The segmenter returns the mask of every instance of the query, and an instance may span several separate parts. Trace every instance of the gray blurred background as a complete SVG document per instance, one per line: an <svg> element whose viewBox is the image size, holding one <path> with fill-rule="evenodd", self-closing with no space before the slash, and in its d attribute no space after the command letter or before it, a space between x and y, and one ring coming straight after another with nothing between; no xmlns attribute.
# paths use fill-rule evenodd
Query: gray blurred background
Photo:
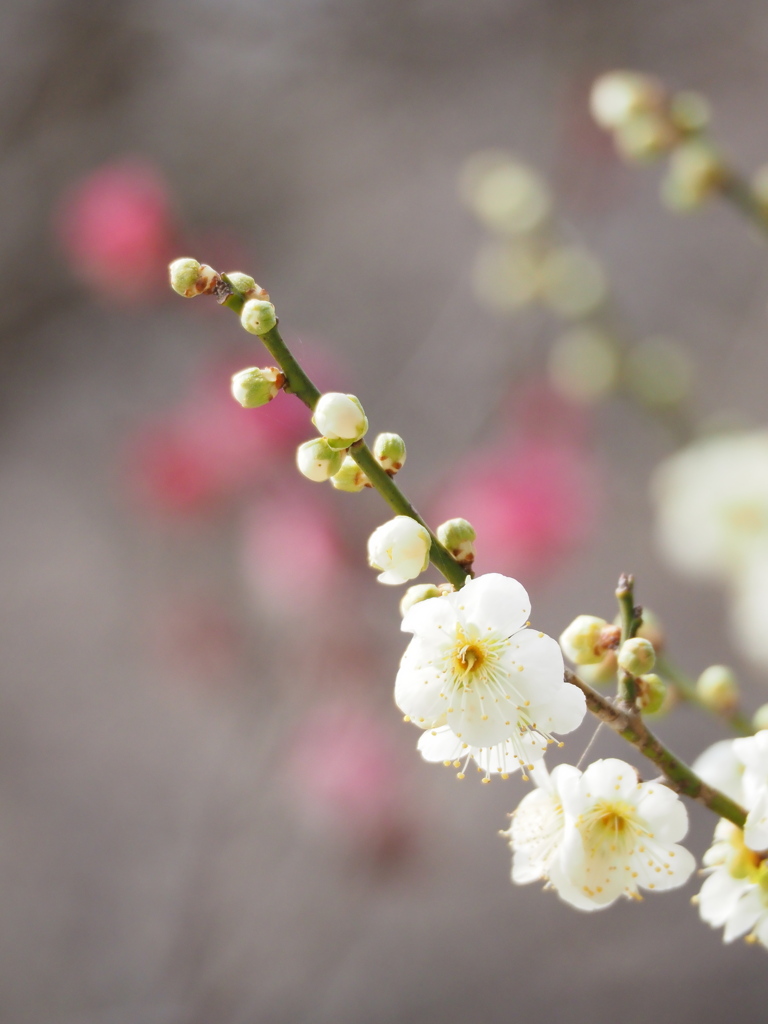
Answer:
<svg viewBox="0 0 768 1024"><path fill-rule="evenodd" d="M584 112L593 76L618 65L642 69L711 97L718 137L748 170L768 156L768 11L758 0L472 0L208 0L29 0L3 3L0 48L5 101L0 108L2 397L2 691L0 705L0 1020L12 1024L240 1024L558 1021L765 1021L767 956L701 926L686 890L584 916L534 887L510 887L508 849L496 833L525 790L519 779L484 787L421 762L389 694L402 648L395 596L367 575L328 633L318 608L294 622L259 613L244 599L233 542L238 512L201 524L157 523L135 511L120 477L125 442L140 423L181 399L201 360L243 340L233 317L162 294L142 303L109 302L78 282L54 238L53 213L64 190L104 163L132 154L152 162L168 182L185 246L218 233L277 301L282 326L294 338L318 339L361 395L375 429L399 429L410 445L403 486L419 501L424 467L466 475L511 376L536 366L551 327L536 314L500 319L474 305L467 282L481 231L457 199L456 178L465 157L488 145L510 148L537 167L557 188L564 215L607 266L626 317L641 334L666 332L686 340L698 364L697 404L704 416L735 407L748 423L765 419L767 252L730 210L715 207L683 220L661 209L654 170L627 171L611 160ZM665 618L677 660L694 674L713 661L734 661L744 673L749 709L766 700L765 680L731 650L721 592L687 585L663 566L652 545L647 476L671 444L659 426L615 402L598 412L594 444L607 482L602 517L590 544L530 586L536 625L556 635L578 611L609 615L618 571L636 571L639 597ZM307 812L284 755L305 708L350 691L386 723L398 767L402 818L367 845ZM154 627L167 603L192 594L216 601L212 643L200 646L195 616L174 639L191 657L169 656ZM720 735L717 725L684 708L659 731L689 758ZM367 493L353 510L347 495L331 496L355 553L385 513ZM693 807L692 848L704 851L713 821ZM575 761L591 735L586 725L567 747ZM598 752L623 756L619 741L601 736Z"/></svg>

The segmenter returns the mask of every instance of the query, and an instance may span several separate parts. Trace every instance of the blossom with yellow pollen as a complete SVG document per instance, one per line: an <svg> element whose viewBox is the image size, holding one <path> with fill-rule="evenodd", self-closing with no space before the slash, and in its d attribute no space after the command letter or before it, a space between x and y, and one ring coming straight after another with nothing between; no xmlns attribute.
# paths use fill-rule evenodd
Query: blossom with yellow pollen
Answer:
<svg viewBox="0 0 768 1024"><path fill-rule="evenodd" d="M584 695L564 680L564 666L558 643L543 633L529 628L530 601L520 582L498 574L488 574L467 582L459 591L414 604L403 617L402 630L415 634L402 658L395 686L395 701L408 718L427 732L418 746L427 760L454 763L474 757L487 777L495 771L503 775L541 759L553 733L567 733L578 727L586 712Z"/></svg>
<svg viewBox="0 0 768 1024"><path fill-rule="evenodd" d="M564 899L581 909L594 910L608 906L621 896L640 899L639 888L661 891L684 885L695 868L695 859L677 841L685 835L688 825L686 809L676 794L660 783L641 783L631 765L616 758L596 761L582 773L570 765L559 765L548 779L535 776L541 788L525 797L514 815L509 834L514 855L513 880L522 883L544 878Z"/></svg>
<svg viewBox="0 0 768 1024"><path fill-rule="evenodd" d="M768 863L746 846L744 832L727 820L721 819L715 829L713 844L704 856L703 863L709 874L697 898L701 918L713 927L724 927L723 941L728 943L741 936L768 947Z"/></svg>

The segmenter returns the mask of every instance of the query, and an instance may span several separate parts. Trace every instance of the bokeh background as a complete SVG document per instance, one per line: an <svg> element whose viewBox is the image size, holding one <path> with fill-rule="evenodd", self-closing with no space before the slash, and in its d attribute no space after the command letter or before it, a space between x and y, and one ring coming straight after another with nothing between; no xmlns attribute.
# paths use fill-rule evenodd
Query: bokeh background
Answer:
<svg viewBox="0 0 768 1024"><path fill-rule="evenodd" d="M402 432L410 454L401 482L418 503L459 516L493 460L504 468L506 570L519 571L532 596L535 625L556 635L579 611L611 616L617 573L635 571L639 597L663 619L674 658L694 676L713 661L737 665L748 711L768 700L765 669L742 658L729 631L725 592L678 578L654 547L648 477L676 443L659 420L618 399L576 413L540 390L548 348L561 328L545 310L502 316L475 300L472 264L486 233L460 201L456 184L466 158L488 146L511 149L552 183L564 224L609 268L614 299L639 337L661 333L681 339L696 363L696 414L763 422L768 374L766 249L731 210L713 205L691 218L674 217L659 204L657 170L624 168L587 116L587 90L596 73L635 66L711 98L718 137L748 170L767 156L768 13L758 0L473 0L189 0L29 0L3 5L0 164L2 282L2 695L0 699L0 1019L9 1024L259 1024L507 1021L515 1016L591 1024L765 1019L765 950L731 945L699 922L686 890L585 916L535 887L511 888L508 849L497 833L526 789L519 778L486 786L422 762L390 696L401 649L397 599L363 564L366 534L387 516L374 494L343 495L296 477L291 448L311 432L286 395L250 414L229 403L228 373L263 358L228 313L203 298L188 304L166 290L164 264L178 254L253 273L275 299L284 332L323 382L360 393L374 429ZM724 731L687 706L658 728L688 758ZM712 817L693 807L691 847L706 849ZM576 761L592 733L585 725L564 752ZM601 735L595 752L624 756L620 741Z"/></svg>

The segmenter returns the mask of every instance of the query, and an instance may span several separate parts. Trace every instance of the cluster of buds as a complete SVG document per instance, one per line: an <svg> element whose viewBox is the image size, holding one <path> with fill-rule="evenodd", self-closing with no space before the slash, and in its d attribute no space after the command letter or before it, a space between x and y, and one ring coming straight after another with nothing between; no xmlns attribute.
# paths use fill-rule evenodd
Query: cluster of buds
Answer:
<svg viewBox="0 0 768 1024"><path fill-rule="evenodd" d="M534 170L502 150L476 153L467 163L462 173L461 188L464 202L493 236L477 256L473 275L475 292L480 301L506 314L535 303L548 307L563 317L577 319L600 306L605 296L605 279L598 262L582 247L557 241L551 227L552 200L546 183Z"/></svg>
<svg viewBox="0 0 768 1024"><path fill-rule="evenodd" d="M650 76L628 71L615 71L599 77L593 87L590 100L591 113L599 125L612 133L618 151L626 160L643 162L669 155L669 168L662 185L662 198L672 209L687 210L697 207L728 183L729 172L722 158L705 134L709 121L709 108L705 99L696 93L684 92L669 94L658 80Z"/></svg>
<svg viewBox="0 0 768 1024"><path fill-rule="evenodd" d="M368 428L368 420L361 404L355 396L336 392L329 392L321 396L316 403L312 421L322 436L303 443L297 450L297 466L304 476L316 482L323 482L336 476L344 468L342 478L337 485L342 490L359 490L366 484L350 471L349 463L355 464L352 459L345 460L349 447L364 436Z"/></svg>
<svg viewBox="0 0 768 1024"><path fill-rule="evenodd" d="M580 668L581 673L592 685L615 681L619 672L629 675L634 679L637 707L646 714L655 714L664 708L668 697L668 687L662 678L653 672L656 662L656 648L661 645L662 635L658 622L652 614L644 612L644 620L636 636L621 643L621 627L597 616L579 615L558 638L565 655Z"/></svg>
<svg viewBox="0 0 768 1024"><path fill-rule="evenodd" d="M221 303L235 294L244 300L240 315L241 324L247 332L261 336L266 334L276 326L277 322L274 305L270 302L268 293L248 275L237 271L222 275L206 264L201 264L193 258L180 258L170 263L169 272L171 287L180 295L187 298L205 294L214 294ZM245 408L257 408L270 402L284 386L286 381L284 373L276 367L249 367L232 376L231 389L233 397Z"/></svg>

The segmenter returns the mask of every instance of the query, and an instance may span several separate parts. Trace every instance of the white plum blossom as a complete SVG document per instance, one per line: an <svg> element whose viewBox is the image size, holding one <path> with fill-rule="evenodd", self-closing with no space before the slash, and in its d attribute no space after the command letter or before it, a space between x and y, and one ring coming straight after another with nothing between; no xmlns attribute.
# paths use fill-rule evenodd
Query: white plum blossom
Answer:
<svg viewBox="0 0 768 1024"><path fill-rule="evenodd" d="M596 761L582 773L568 765L559 765L549 777L535 776L541 788L525 797L515 813L508 833L514 856L512 878L519 884L542 879L566 901L581 909L594 910L608 906L622 896L640 899L639 888L661 891L685 884L696 866L693 856L677 842L687 833L687 812L676 794L662 784L640 782L633 767L617 758Z"/></svg>
<svg viewBox="0 0 768 1024"><path fill-rule="evenodd" d="M675 454L660 465L655 476L654 491L658 509L657 532L661 547L672 564L692 577L730 580L745 567L756 552L768 550L768 430L719 435L695 443Z"/></svg>
<svg viewBox="0 0 768 1024"><path fill-rule="evenodd" d="M382 570L377 578L380 582L393 585L402 584L417 576L426 569L429 563L431 540L428 530L413 518L399 515L374 530L368 541L368 554L369 564L374 568Z"/></svg>
<svg viewBox="0 0 768 1024"><path fill-rule="evenodd" d="M333 392L322 394L315 405L312 421L319 431L326 439L331 447L337 449L345 449L364 436L368 428L368 421L362 406L356 396Z"/></svg>
<svg viewBox="0 0 768 1024"><path fill-rule="evenodd" d="M754 851L747 847L744 840L744 832L731 822L721 819L715 829L713 844L703 858L704 867L709 874L697 898L701 918L713 927L724 927L723 941L728 943L742 936L768 947L768 864Z"/></svg>
<svg viewBox="0 0 768 1024"><path fill-rule="evenodd" d="M692 765L692 770L705 782L723 793L739 804L744 804L744 789L743 784L744 766L737 756L734 749L734 739L718 741L702 752Z"/></svg>
<svg viewBox="0 0 768 1024"><path fill-rule="evenodd" d="M567 733L578 727L586 712L585 696L575 687L565 682L562 656L557 642L543 633L529 628L530 601L520 582L498 574L488 574L467 582L461 590L417 603L408 610L402 621L402 630L415 634L402 658L395 685L395 701L407 718L434 735L419 744L427 760L455 761L473 756L487 775L495 771L503 775L519 765L529 765L540 758L553 733Z"/></svg>
<svg viewBox="0 0 768 1024"><path fill-rule="evenodd" d="M762 851L768 849L768 732L760 731L754 736L733 740L733 752L744 768L742 781L743 795L743 804L748 812L744 833L744 841L751 850Z"/></svg>
<svg viewBox="0 0 768 1024"><path fill-rule="evenodd" d="M730 616L731 625L738 645L738 649L758 664L768 667L768 602L764 599L768 588L768 537L766 537L763 546L754 551L733 582L733 588Z"/></svg>
<svg viewBox="0 0 768 1024"><path fill-rule="evenodd" d="M702 859L708 874L697 900L702 919L713 927L724 927L724 942L730 942L743 935L768 947L768 863L762 858L768 844L768 733L761 731L754 736L717 743L702 754L693 768L706 781L720 789L743 806L748 812L744 830L723 819L716 826L713 844Z"/></svg>
<svg viewBox="0 0 768 1024"><path fill-rule="evenodd" d="M744 841L747 847L756 851L768 850L768 731L760 731L754 736L720 741L709 748L694 762L693 769L704 781L718 789L746 809L748 813L744 831Z"/></svg>

